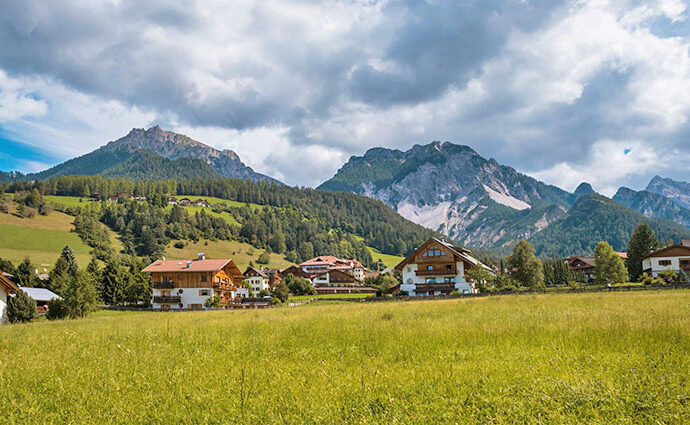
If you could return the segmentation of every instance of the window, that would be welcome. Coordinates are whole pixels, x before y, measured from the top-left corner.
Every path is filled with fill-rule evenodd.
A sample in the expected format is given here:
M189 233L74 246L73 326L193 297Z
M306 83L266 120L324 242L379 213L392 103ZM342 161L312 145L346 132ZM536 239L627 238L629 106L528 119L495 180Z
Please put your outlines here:
M202 289L200 290L199 291L199 295L202 296L210 296L210 290L206 289Z
M427 270L432 271L433 271L433 267L432 265L428 265L427 268Z
M670 266L671 264L671 260L659 260L659 265L662 266Z
M453 277L448 277L444 278L444 283L455 283L455 278Z
M181 275L178 275L178 280L183 280L183 275L179 274Z
M446 265L446 270L451 270L452 268L452 266L450 265Z
M430 284L435 284L436 282L436 278L426 278L425 283Z
M205 283L208 282L208 275L204 274L202 274L201 277L201 282Z

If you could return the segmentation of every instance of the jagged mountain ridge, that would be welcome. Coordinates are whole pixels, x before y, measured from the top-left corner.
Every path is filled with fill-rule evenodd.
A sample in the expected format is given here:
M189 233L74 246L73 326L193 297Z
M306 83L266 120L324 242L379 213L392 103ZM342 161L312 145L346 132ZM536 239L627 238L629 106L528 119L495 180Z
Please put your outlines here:
M617 192L612 199L642 214L647 217L653 217L667 219L690 228L690 209L684 207L680 204L665 196L645 190L641 191L636 191L622 186Z
M658 176L653 177L646 188L646 191L660 195L661 195L671 200L685 208L690 209L690 183L677 181L669 178L663 178L657 175Z
M647 217L613 200L598 194L583 195L562 218L554 222L547 228L529 239L534 246L538 255L545 257L563 257L571 255L591 254L599 241L608 241L616 251L626 251L630 235L638 224L645 222L650 226L658 238L663 241L672 240L678 242L682 239L690 238L690 229L674 222L659 218Z
M380 199L408 219L444 233L463 244L481 247L492 247L512 244L516 238L528 238L562 216L578 196L538 181L492 159L485 159L469 147L448 142L434 142L426 145L416 145L406 152L383 148L370 149L361 157L352 157L333 178L319 186L319 189L349 191Z
M92 175L99 174L114 175L107 170L119 170L117 176L133 178L146 178L139 172L136 177L127 172L127 168L120 165L128 161L136 162L138 156L142 156L142 151L147 151L180 165L191 165L200 166L202 163L208 165L200 170L186 170L178 167L178 174L212 176L207 168L214 170L217 176L249 179L255 181L267 181L283 184L274 179L256 172L242 162L237 154L230 150L219 150L183 135L163 130L158 125L147 129L132 129L127 135L83 156L75 158L39 173L27 175L26 178L43 179L69 174ZM174 174L169 163L160 163L165 169L165 174ZM186 164L180 160L194 160Z

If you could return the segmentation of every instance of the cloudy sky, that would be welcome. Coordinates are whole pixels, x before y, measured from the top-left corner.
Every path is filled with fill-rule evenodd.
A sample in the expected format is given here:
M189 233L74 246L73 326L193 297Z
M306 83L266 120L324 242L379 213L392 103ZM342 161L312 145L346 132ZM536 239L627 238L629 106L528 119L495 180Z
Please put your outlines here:
M620 184L642 189L654 174L690 181L690 5L682 1L432 0L270 1L187 1L180 7L165 1L0 0L0 170L36 171L92 150L127 133L132 128L157 124L219 148L234 149L249 166L292 185L315 185L330 177L347 159L377 145L404 149L436 140L467 144L485 156L571 191L583 179L610 196Z

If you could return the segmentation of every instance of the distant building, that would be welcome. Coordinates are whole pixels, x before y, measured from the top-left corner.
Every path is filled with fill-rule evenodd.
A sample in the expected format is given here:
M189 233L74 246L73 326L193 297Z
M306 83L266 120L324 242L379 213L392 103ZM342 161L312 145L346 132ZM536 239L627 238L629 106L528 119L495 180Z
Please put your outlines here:
M313 275L312 280L312 284L316 287L357 287L362 285L362 281L354 277L353 275L341 270L334 270L324 271L318 274Z
M165 310L186 308L187 309L202 309L207 299L215 295L220 296L222 304L227 306L243 295L241 286L244 276L231 259L205 259L204 254L200 254L197 260L158 260L145 268L143 272L151 273L153 284L153 291L152 304L153 308Z
M643 272L651 274L656 278L660 272L667 270L671 270L677 273L682 270L690 275L690 240L683 240L682 244L678 245L674 245L659 249L649 254L643 259L642 264Z
M135 200L134 196L128 192L122 192L116 195L112 196L111 195L108 199L109 202L114 203L118 202L120 199Z
M209 207L209 206L208 202L202 199L198 199L194 201L193 200L192 205L196 206L205 207Z
M270 278L267 273L266 274L262 268L248 267L243 274L245 283L246 281L252 289L254 296L257 296L260 291L264 290L268 291L270 288Z
M55 298L58 299L62 299L58 295L46 288L37 288L21 287L20 289L25 292L36 302L37 310L38 314L44 314L49 310L47 305L50 300Z
M577 273L581 273L584 275L588 282L594 282L595 278L595 262L593 257L579 256L573 256L565 259L567 265L570 271ZM624 261L627 257L627 253L623 252L616 252Z
M171 196L167 198L168 205L177 205L178 203L177 198L173 196Z
M457 291L463 294L471 294L479 292L473 283L466 280L465 275L466 271L476 267L482 267L491 273L491 269L470 255L470 251L453 245L437 238L431 238L394 268L402 273L402 282L399 289L401 293L412 296L423 295L442 295Z
M178 204L182 206L190 206L191 204L191 200L188 198L183 198L179 200Z
M7 304L9 295L14 294L20 289L6 277L3 272L0 276L0 325L6 323L6 316Z
M304 272L312 276L320 274L324 272L338 270L351 275L357 280L361 281L364 279L365 269L363 265L358 261L354 259L350 260L342 259L332 256L319 256L306 261L300 264L300 266Z

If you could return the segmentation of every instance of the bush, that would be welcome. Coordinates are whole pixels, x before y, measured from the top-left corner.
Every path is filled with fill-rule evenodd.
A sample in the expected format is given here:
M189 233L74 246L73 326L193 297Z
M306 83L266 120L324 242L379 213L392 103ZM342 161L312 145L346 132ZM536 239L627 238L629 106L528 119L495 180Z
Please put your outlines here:
M218 295L214 295L214 296L207 298L204 304L205 307L210 308L221 308L222 306L221 301L221 297Z
M282 305L282 303L286 302L289 296L290 290L284 281L282 281L273 289L273 299L279 301Z
M270 260L270 254L266 251L264 251L258 258L256 261L259 264L269 264Z
M270 296L270 292L264 289L265 290L261 290L258 294L258 297L263 297Z
M669 283L675 281L676 277L676 273L672 270L664 270L660 272L659 271L658 278L663 279L663 283Z
M174 247L178 249L182 249L187 245L184 242L180 241L174 243Z
M13 297L9 297L7 305L7 314L8 320L12 323L23 323L32 321L37 316L36 303L25 291L19 290Z
M66 318L68 314L65 304L63 300L56 298L52 298L54 299L49 300L47 306L48 310L45 317L49 320L58 320Z
M284 280L284 282L288 288L290 293L294 295L315 295L316 291L310 282L306 279L289 274Z
M47 216L52 212L52 208L49 203L45 203L41 205L38 210L39 214L43 216Z
M9 214L10 210L10 206L9 202L0 200L0 212L2 213Z
M690 278L687 273L683 270L680 270L678 274L676 275L676 279L673 283L680 284L686 284L690 282Z

